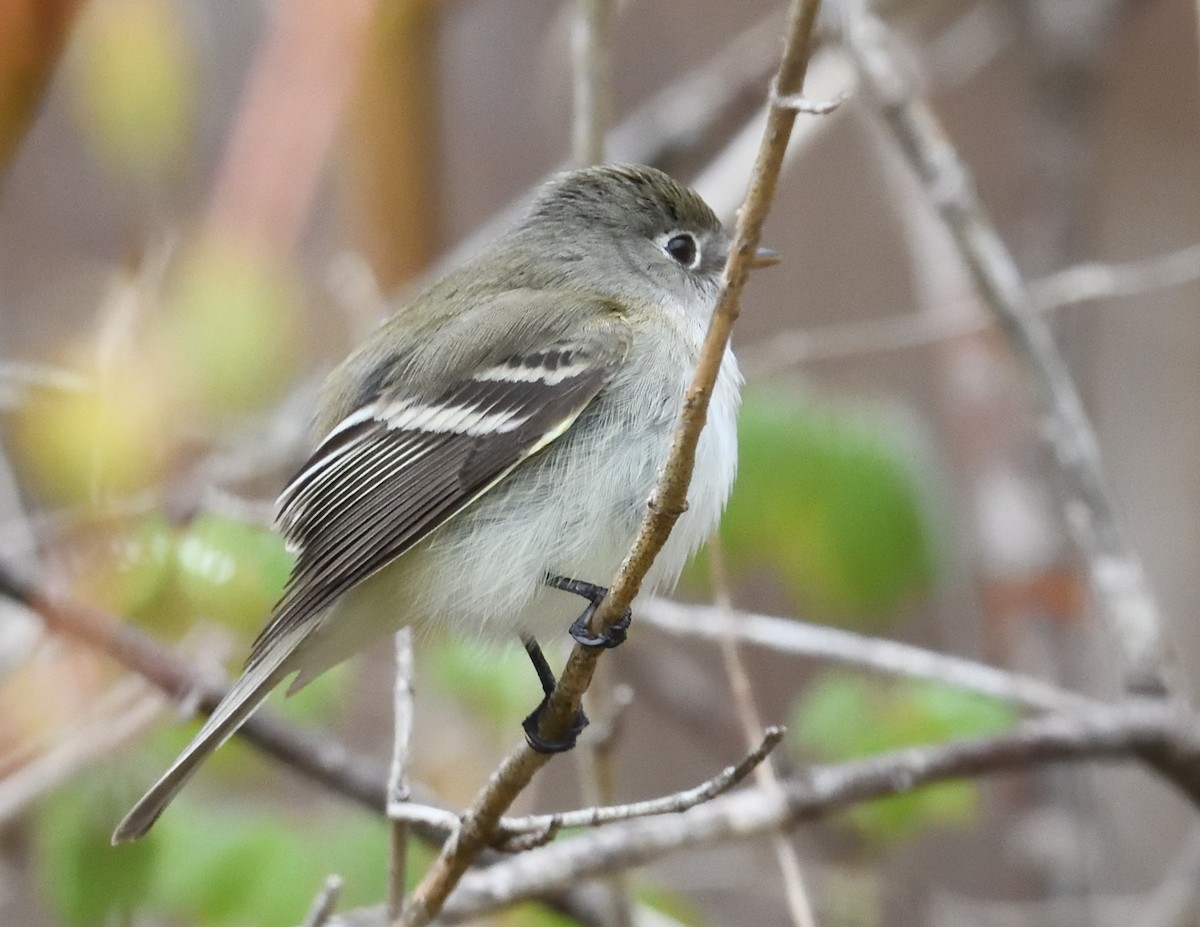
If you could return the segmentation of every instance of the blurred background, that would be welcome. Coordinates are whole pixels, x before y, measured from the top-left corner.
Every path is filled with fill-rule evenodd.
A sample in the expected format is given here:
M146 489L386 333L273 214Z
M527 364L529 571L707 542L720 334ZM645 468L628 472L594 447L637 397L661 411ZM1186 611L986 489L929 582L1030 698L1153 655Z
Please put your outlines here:
M386 312L389 299L464 256L548 174L572 161L574 4L514 0L291 0L0 0L0 556L182 650L197 667L236 669L286 578L290 560L270 528L272 500L303 455L308 409L322 376ZM1019 669L1092 694L1117 691L1117 660L1087 597L1024 376L997 335L918 187L854 88L854 74L827 31L805 88L814 100L850 95L831 116L802 115L764 237L785 259L752 277L734 340L748 379L739 480L722 532L721 556L701 555L679 596L847 627ZM1054 327L1096 427L1117 503L1148 568L1186 680L1200 677L1200 468L1200 85L1196 4L1187 0L888 0L878 5L914 83L935 105ZM344 877L343 907L380 902L386 883L386 825L236 742L227 745L144 843L109 849L111 826L195 728L149 687L88 646L48 633L28 613L5 603L0 611L0 923L29 925L298 923L328 872ZM940 787L858 808L789 837L822 925L1199 924L1200 831L1189 805L1141 768L1069 766ZM626 0L614 14L608 157L654 163L696 185L730 221L746 187L768 80L778 60L783 8L767 0ZM607 760L615 800L641 799L692 786L742 755L746 741L721 649L635 622L630 645L606 658L608 694L632 693ZM1008 725L1015 709L938 686L889 680L749 648L742 654L762 720L791 727L775 762L785 770ZM418 642L413 776L450 808L464 806L512 743L538 692L523 653L427 638ZM670 925L790 923L770 840L686 853L631 875L628 890ZM382 646L275 708L358 749L385 759L391 736L391 649ZM522 809L557 810L589 801L585 752L550 765L522 800ZM531 904L490 923L564 925L564 916ZM1050 276L1091 261L1090 276Z

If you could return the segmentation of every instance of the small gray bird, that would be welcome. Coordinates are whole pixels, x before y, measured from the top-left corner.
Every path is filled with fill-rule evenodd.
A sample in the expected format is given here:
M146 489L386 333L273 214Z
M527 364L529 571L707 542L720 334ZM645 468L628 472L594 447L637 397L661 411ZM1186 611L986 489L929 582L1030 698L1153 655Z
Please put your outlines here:
M560 174L541 188L526 218L475 258L408 301L333 372L323 390L315 420L316 449L278 500L278 524L297 558L290 582L232 688L184 751L116 828L114 843L142 836L205 758L230 736L278 684L294 674L289 693L398 628L444 628L466 637L523 637L548 694L554 683L535 638L567 628L582 596L591 603L570 630L586 646L611 646L623 639L623 628L600 640L588 634L587 620L631 545L662 468L715 302L730 241L716 215L697 194L648 166L603 166ZM673 586L687 559L714 529L734 481L740 376L733 354L726 350L697 452L688 506L646 579L648 591ZM564 750L574 742L546 744L536 740L536 712L525 724L534 748Z

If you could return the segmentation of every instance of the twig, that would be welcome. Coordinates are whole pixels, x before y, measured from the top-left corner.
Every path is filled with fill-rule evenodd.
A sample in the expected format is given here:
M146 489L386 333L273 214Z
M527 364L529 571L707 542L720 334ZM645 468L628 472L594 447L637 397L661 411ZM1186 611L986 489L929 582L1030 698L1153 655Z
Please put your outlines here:
M332 916L342 889L343 881L338 875L330 875L317 895L301 927L324 927L329 921Z
M509 851L515 839L532 834L539 835L563 829L600 826L638 817L677 813L723 794L738 784L760 764L780 742L784 734L784 728L770 727L763 732L762 740L742 760L695 787L655 799L618 805L577 809L571 811L515 817L502 817L496 829L498 846ZM408 820L450 830L458 824L458 818L453 812L426 805L410 803L395 810Z
M751 269L767 211L775 190L795 111L772 106L747 200L741 210L717 308L713 315L666 464L653 500L632 548L590 623L593 633L613 623L632 602L645 575L684 507L694 461L695 447L706 417L708 401L739 307L740 294ZM401 922L404 927L424 927L441 910L451 890L481 851L488 845L502 814L548 759L523 743L498 767L465 815L459 832L449 840L415 892ZM577 711L593 674L598 653L576 646L543 714L539 735L546 740L561 737ZM783 56L773 89L780 94L800 93L811 48L812 31L820 0L793 0Z
M1200 280L1200 242L1177 250L1135 261L1102 263L1094 262L1080 264L1031 283L1030 297L1037 310L1046 311L1090 301L1138 295L1160 289L1184 285Z
M746 742L752 742L764 728L751 681L743 660L739 643L732 631L733 623L730 619L726 633L719 640L723 662ZM772 842L784 887L785 900L793 923L796 927L815 927L816 921L795 848L783 833L773 835ZM733 606L723 547L717 534L708 543L710 570L716 606L728 618ZM779 782L771 763L759 765L755 772L756 780L764 790L779 790Z
M1072 379L1047 327L1032 310L1032 299L1012 257L986 215L974 191L968 171L927 104L916 97L888 51L886 27L861 11L847 16L846 41L858 69L863 93L873 101L899 148L921 180L988 306L1027 372L1046 420L1045 434L1055 456L1066 492L1066 519L1080 553L1085 559L1097 602L1121 653L1126 684L1133 692L1168 693L1168 652L1158 608L1147 585L1141 559L1124 536L1102 468L1097 443Z
M605 134L609 123L612 104L611 75L611 37L615 8L614 0L576 0L576 14L572 19L572 52L574 101L572 127L572 151L575 164L582 167L603 162L605 158Z
M939 653L912 645L835 628L742 611L726 611L713 607L681 604L655 597L640 604L638 618L644 625L669 633L719 640L728 635L742 642L771 650L838 662L855 667L904 677L926 679L1009 702L1034 711L1083 711L1099 707L1102 703L1042 681L963 658Z
M614 806L587 808L553 814L502 819L502 829L513 834L540 832L554 828L561 829L599 826L629 819L682 812L727 792L742 781L763 762L781 741L785 733L785 728L775 726L764 729L760 742L737 764L730 766L700 785L664 797Z
M1085 715L1057 715L1024 722L999 735L901 749L859 761L811 768L799 777L782 780L780 792L756 788L720 798L679 815L622 822L544 847L466 876L442 917L448 923L484 916L530 896L606 872L640 866L683 850L738 839L748 839L821 818L862 801L898 794L946 780L1063 761L1132 759L1145 749L1167 749L1195 756L1200 749L1200 732L1192 715L1156 700L1134 698L1111 708L1098 708Z
M879 318L778 332L769 339L740 349L739 358L748 376L759 377L794 366L930 345L985 332L994 325L994 319L985 315L958 312L924 311L914 314ZM1200 243L1137 261L1113 263L1082 263L1029 284L1030 310L1046 313L1089 302L1137 295L1200 281Z
M393 751L389 774L387 796L387 812L390 824L390 844L388 894L387 900L389 920L395 920L402 910L406 888L409 827L403 816L394 812L408 802L411 792L408 778L409 756L414 713L413 694L413 650L411 629L406 627L396 633L394 639L395 676L393 701L394 713Z

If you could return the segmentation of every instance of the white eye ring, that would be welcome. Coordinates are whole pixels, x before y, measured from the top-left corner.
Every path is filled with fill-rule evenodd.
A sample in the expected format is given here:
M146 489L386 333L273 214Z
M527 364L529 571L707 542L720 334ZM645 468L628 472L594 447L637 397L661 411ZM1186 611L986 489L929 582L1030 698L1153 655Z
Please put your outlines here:
M675 232L668 236L662 247L667 256L682 266L689 269L695 268L701 260L701 250L694 236L686 232Z

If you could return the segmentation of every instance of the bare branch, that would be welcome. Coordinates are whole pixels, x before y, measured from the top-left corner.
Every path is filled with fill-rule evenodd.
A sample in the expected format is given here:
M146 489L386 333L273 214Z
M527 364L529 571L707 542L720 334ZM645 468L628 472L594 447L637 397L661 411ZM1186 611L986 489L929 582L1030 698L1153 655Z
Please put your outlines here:
M994 318L968 312L924 311L914 314L868 319L818 327L777 332L768 339L742 349L739 353L743 368L750 377L761 377L793 366L926 346L984 332L994 326ZM1200 243L1181 249L1137 261L1118 263L1083 263L1031 283L1029 289L1032 311L1050 312L1087 302L1132 296L1200 281Z
M1102 469L1096 438L1068 370L1045 323L1032 311L1033 301L1013 259L982 208L967 169L926 102L916 97L889 50L884 24L860 11L847 17L846 42L858 68L863 94L872 100L901 151L926 188L931 201L951 235L984 300L1030 377L1046 421L1045 435L1053 451L1068 498L1065 503L1067 521L1079 551L1086 560L1095 597L1121 653L1126 684L1134 691L1159 694L1168 692L1168 650L1157 605L1147 585L1141 560L1126 538Z
M614 623L636 596L642 580L685 506L697 441L706 418L708 402L739 306L741 292L753 263L763 225L776 185L796 112L772 106L749 191L739 218L717 308L713 315L666 464L648 512L632 548L590 622L593 633ZM400 922L403 927L422 927L438 914L455 884L490 840L504 811L548 759L523 743L498 767L465 815L460 830L445 846L416 891ZM562 736L577 711L593 674L598 653L576 645L543 714L538 734L548 741ZM793 0L782 60L773 86L782 94L800 93L811 48L813 28L820 0Z
M1131 296L1200 281L1200 242L1177 250L1136 261L1107 263L1095 262L1077 265L1032 283L1030 287L1030 298L1038 310L1046 311L1089 301Z
M742 658L740 643L729 630L718 639L723 661L745 740L752 742L764 728L749 673ZM793 923L796 927L815 927L816 921L796 849L783 833L772 836L772 842L783 883L785 900ZM729 618L733 605L723 546L718 535L709 540L709 565L716 606L725 618ZM771 763L758 766L754 776L762 789L779 789L779 780ZM732 628L732 621L727 621L727 627Z
M638 620L663 632L718 640L727 635L743 642L768 649L842 663L846 665L909 678L926 679L1017 704L1034 712L1088 710L1102 704L1029 676L1013 673L974 661L883 638L873 637L842 629L742 611L725 612L715 607L680 604L656 597L639 604Z
M605 161L605 136L612 106L611 71L611 32L616 10L614 0L576 0L576 14L572 20L572 48L574 103L574 115L572 125L572 151L575 164L581 167Z
M809 768L800 776L783 780L775 793L759 788L721 797L681 814L622 822L538 849L465 876L439 922L452 923L480 917L536 894L615 870L640 866L687 849L752 838L821 818L862 801L903 793L949 779L977 776L1041 764L1085 760L1128 761L1151 749L1189 757L1200 756L1200 730L1193 715L1158 700L1132 698L1117 706L1097 708L1080 715L1060 714L1024 722L998 735L900 749L860 761ZM379 923L364 913L354 924Z
M497 847L507 852L514 852L518 841L532 835L541 842L564 828L595 827L639 817L677 813L725 793L744 780L770 753L782 741L785 731L782 727L770 727L764 731L761 741L738 763L727 767L708 780L692 788L658 798L626 804L577 809L571 811L515 817L502 817L497 827ZM395 807L395 817L450 831L456 828L459 818L450 811L428 805L409 803Z
M634 818L679 813L727 792L742 781L759 766L781 741L786 730L781 727L770 727L764 730L760 743L735 765L729 766L707 781L695 787L655 799L614 806L587 808L554 814L502 819L502 828L515 834L544 831L553 827L557 829L587 827L594 827Z
M330 921L340 895L343 883L342 879L336 875L330 875L326 880L322 888L316 897L301 927L323 927Z

